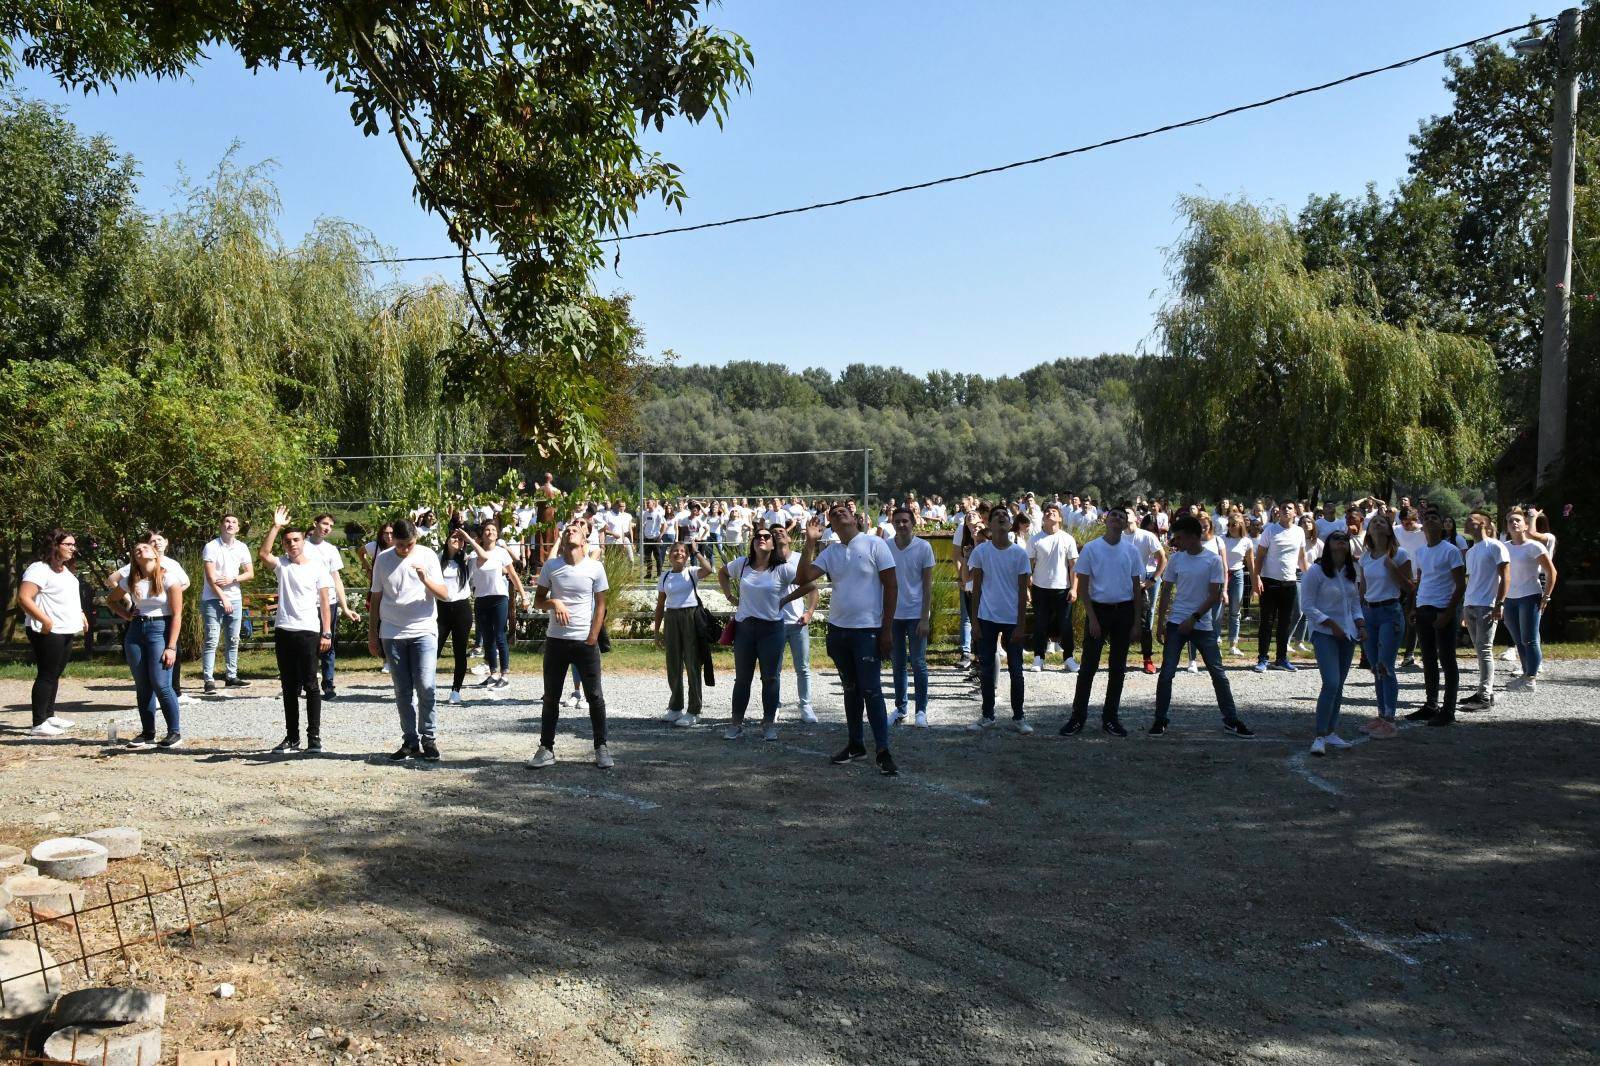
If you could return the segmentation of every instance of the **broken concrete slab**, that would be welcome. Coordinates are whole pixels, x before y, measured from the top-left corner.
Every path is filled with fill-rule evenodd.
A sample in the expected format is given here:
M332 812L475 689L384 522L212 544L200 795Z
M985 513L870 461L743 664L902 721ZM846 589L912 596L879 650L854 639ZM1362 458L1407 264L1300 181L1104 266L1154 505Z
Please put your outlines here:
M112 827L83 834L81 838L99 844L107 849L109 858L115 860L137 857L142 849L142 834L139 829L132 827Z
M14 872L16 868L23 865L27 857L27 853L22 849L6 845L0 845L0 876Z
M159 1026L164 1024L166 1000L165 994L132 988L94 987L67 993L58 1000L51 1021L55 1025L101 1028L129 1025Z
M52 955L34 943L18 940L2 940L0 944L0 986L4 1002L0 1007L0 1019L19 1019L42 1013L51 1007L59 994L62 974Z
M64 837L44 841L32 848L31 859L45 877L77 880L105 872L109 855L107 848L93 841L74 837Z
M105 1028L81 1027L74 1026L57 1031L44 1043L45 1056L87 1066L150 1066L161 1059L161 1029L157 1027L128 1026Z
M4 885L13 895L15 902L24 906L31 904L36 910L52 912L57 915L67 914L84 907L84 892L79 886L52 878L35 875L16 875L5 880Z

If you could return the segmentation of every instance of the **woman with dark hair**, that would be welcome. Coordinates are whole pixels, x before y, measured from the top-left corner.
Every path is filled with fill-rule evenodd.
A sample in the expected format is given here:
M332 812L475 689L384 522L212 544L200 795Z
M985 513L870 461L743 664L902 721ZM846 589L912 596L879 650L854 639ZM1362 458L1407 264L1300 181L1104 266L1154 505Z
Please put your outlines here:
M796 585L797 561L785 561L775 545L777 536L783 535L780 527L755 530L748 555L725 564L718 571L719 584L725 596L737 603L734 640L735 677L732 695L732 721L724 736L729 740L740 739L755 672L759 664L762 685L763 737L770 742L778 738L775 722L780 696L780 665L786 637L783 597ZM737 595L730 584L736 579L739 584Z
M1244 516L1235 508L1227 517L1226 529L1221 539L1228 572L1228 577L1225 592L1230 657L1240 657L1242 653L1238 645L1247 581L1254 558L1253 539L1248 535Z
M1342 749L1351 746L1336 731L1344 685L1351 665L1356 644L1366 637L1356 570L1348 533L1340 530L1327 537L1318 560L1302 576L1301 601L1311 632L1312 647L1321 677L1321 685L1316 708L1316 734L1311 747L1311 755L1323 756L1329 748Z
M698 627L698 615L701 602L698 593L698 582L712 575L710 558L702 553L690 566L689 545L676 542L667 554L669 568L660 575L653 627L654 640L665 652L670 697L664 720L677 727L691 728L698 724L702 706L702 642ZM688 678L686 700L684 675Z
M1505 618L1522 669L1506 688L1531 692L1536 690L1537 677L1543 660L1539 629L1541 620L1556 585L1557 575L1550 550L1530 534L1527 514L1514 510L1507 521L1510 562L1510 585L1505 605Z
M370 581L373 566L378 554L393 546L394 534L394 526L392 522L385 521L380 526L373 539L365 542L362 553L362 561Z
M177 561L161 557L155 545L147 541L134 545L131 562L118 576L118 597L112 601L112 610L129 622L124 635L124 653L135 684L141 731L129 746L149 748L155 744L155 712L159 703L169 731L158 745L168 749L181 743L180 710L172 679L183 615L183 594L190 581Z
M32 648L36 665L36 677L32 687L32 724L28 735L38 737L58 736L73 726L73 722L55 715L58 687L70 654L73 637L86 629L81 597L81 585L73 569L77 553L76 536L61 529L54 529L45 537L42 558L28 566L23 574L18 593L18 602L24 614L27 638Z
M446 639L450 639L454 656L454 671L449 704L462 704L461 691L468 668L473 611L471 580L474 554L467 549L467 537L458 527L449 534L441 559L442 580L449 591L448 598L439 599L437 605L439 651L443 649Z
M1360 728L1377 740L1397 736L1396 718L1398 694L1396 661L1405 626L1404 603L1414 589L1411 555L1398 543L1391 518L1386 514L1375 514L1368 524L1365 536L1365 548L1358 561L1366 636L1362 642L1366 660L1374 675L1378 715Z
M1297 584L1294 616L1295 620L1290 633L1290 649L1301 654L1309 650L1311 625L1301 603L1302 591ZM1305 552L1308 566L1314 566L1319 560L1325 543L1314 516L1308 512L1300 515L1297 520L1305 535Z
M508 628L511 617L513 589L519 605L526 596L512 556L499 542L499 527L494 521L486 521L480 531L481 545L464 526L458 531L472 552L471 581L479 640L489 672L480 687L499 689L508 685L509 651Z

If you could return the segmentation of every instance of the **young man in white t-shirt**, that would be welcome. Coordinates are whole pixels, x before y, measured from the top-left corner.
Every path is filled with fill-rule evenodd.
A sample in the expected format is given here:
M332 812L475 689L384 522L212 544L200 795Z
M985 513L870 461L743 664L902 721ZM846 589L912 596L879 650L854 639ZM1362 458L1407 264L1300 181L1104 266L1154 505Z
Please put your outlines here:
M907 672L912 674L916 726L928 726L928 675L926 652L930 628L932 597L932 578L935 560L931 544L915 534L914 516L909 506L900 506L893 513L894 534L888 543L895 562L898 590L892 637L892 660L895 700L894 723L899 724L906 719L908 711Z
M389 757L396 761L416 757L435 762L440 756L436 743L436 670L438 655L438 601L448 601L451 592L444 582L438 557L431 549L417 544L415 528L405 519L394 522L392 546L379 553L374 563L368 605L368 652L387 661L400 721L402 739L400 747Z
M658 577L664 572L665 558L665 550L661 540L661 534L666 518L666 512L655 499L646 499L640 517L640 528L643 551L644 576L647 581L653 577Z
M248 682L238 678L238 649L243 613L241 585L253 579L254 569L249 550L237 536L240 526L238 516L228 513L223 516L218 537L207 543L202 553L204 576L200 602L204 633L202 660L202 676L205 694L215 694L217 687L213 676L219 642L223 645L225 664L224 686L230 689L248 686Z
M1413 557L1417 578L1415 621L1423 662L1426 698L1424 706L1406 716L1408 720L1423 721L1432 726L1448 726L1454 722L1459 679L1455 643L1466 586L1465 563L1460 549L1444 538L1443 518L1437 508L1429 507L1422 523L1427 542ZM1443 677L1443 704L1439 702L1441 673Z
M1031 599L1033 606L1033 667L1036 672L1044 669L1049 644L1053 640L1063 649L1066 672L1075 672L1078 665L1074 656L1073 606L1075 602L1074 570L1079 553L1076 537L1062 528L1062 512L1059 502L1049 502L1041 513L1041 531L1032 537L1027 548L1032 570Z
M1281 503L1273 522L1265 526L1255 549L1255 590L1259 606L1258 657L1255 672L1264 672L1271 669L1293 672L1296 668L1288 660L1288 637L1296 615L1296 599L1299 577L1308 567L1305 533L1296 520L1294 504L1286 501ZM1269 662L1269 649L1274 632L1276 636L1276 659Z
M596 767L610 770L615 763L607 748L607 718L602 687L599 642L606 615L608 582L603 565L587 554L590 520L576 515L564 528L558 556L548 561L538 574L535 608L551 612L543 654L543 695L540 747L528 764L537 770L554 765L556 759L553 752L565 678L572 668L577 667L591 719Z
M335 527L332 513L323 512L315 517L305 545L306 550L323 565L330 575L337 611L335 622L339 616L353 622L360 622L360 615L349 606L342 574L344 564L341 552L328 538ZM320 656L322 695L323 700L333 700L337 698L335 683L336 651L334 644L330 643Z
M996 726L995 712L999 645L1006 644L1012 714L1015 728L1020 733L1034 732L1024 712L1023 637L1028 606L1029 564L1027 548L1011 541L1012 513L1005 505L996 505L989 515L987 540L974 549L968 561L968 570L973 576L973 595L978 623L976 651L979 662L982 707L980 719L968 728L978 732Z
M804 544L797 569L795 590L786 595L784 602L799 598L804 588L826 576L832 585L826 648L835 665L843 690L848 732L847 745L832 757L832 763L843 764L866 756L862 715L870 719L877 751L876 761L881 773L892 777L899 772L889 749L887 713L881 686L881 664L892 648L892 625L898 605L898 586L894 556L883 539L861 534L853 506L840 502L829 509L829 523L838 541L817 552L823 536L822 520L814 518L806 523Z
M321 753L321 696L318 685L318 654L327 652L332 644L334 615L331 603L332 578L319 555L310 550L308 539L299 529L285 529L289 521L289 509L280 506L274 512L274 523L258 552L258 560L276 573L278 600L274 629L274 642L282 692L286 730L285 737L272 751L283 755L301 751L299 699L305 697L307 752ZM284 531L285 555L277 556L274 547L280 531Z
M1509 592L1510 576L1510 553L1505 544L1494 535L1495 527L1489 515L1481 510L1474 510L1467 518L1468 534L1474 542L1465 554L1466 586L1464 597L1464 620L1475 649L1478 665L1478 684L1474 693L1460 702L1459 709L1468 712L1488 709L1494 702L1494 637Z
M1157 618L1165 618L1162 664L1157 686L1154 721L1148 732L1153 737L1167 733L1173 680L1186 645L1196 646L1210 675L1225 731L1242 739L1255 736L1240 718L1223 664L1215 626L1215 609L1221 601L1228 571L1221 555L1203 548L1201 520L1184 513L1173 520L1171 526L1174 551L1164 569Z
M1076 686L1071 715L1060 731L1062 735L1077 735L1085 724L1095 675L1098 670L1103 649L1109 642L1110 652L1101 729L1114 737L1128 736L1119 719L1120 699L1125 676L1127 654L1138 615L1136 599L1143 594L1144 564L1138 549L1124 534L1132 519L1131 509L1123 506L1108 509L1105 515L1106 534L1085 544L1080 551L1075 572L1078 602L1087 602L1084 655Z

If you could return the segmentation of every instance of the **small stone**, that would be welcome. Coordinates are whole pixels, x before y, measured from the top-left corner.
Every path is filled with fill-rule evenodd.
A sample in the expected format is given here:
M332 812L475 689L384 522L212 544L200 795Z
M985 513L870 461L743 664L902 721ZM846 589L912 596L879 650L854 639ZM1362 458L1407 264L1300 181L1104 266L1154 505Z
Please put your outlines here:
M326 1037L326 1032L320 1027L312 1027L306 1034L306 1039L311 1040L319 1040Z
M212 990L212 994L219 998L226 999L231 998L235 995L236 989L232 984L224 982L219 984Z

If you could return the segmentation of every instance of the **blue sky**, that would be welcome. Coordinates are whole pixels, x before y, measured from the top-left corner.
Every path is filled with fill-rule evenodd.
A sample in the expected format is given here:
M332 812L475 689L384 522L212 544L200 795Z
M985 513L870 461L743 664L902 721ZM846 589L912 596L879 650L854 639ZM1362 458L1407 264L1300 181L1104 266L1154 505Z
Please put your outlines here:
M839 369L853 361L990 374L1014 373L1053 358L1130 350L1147 339L1166 288L1163 250L1180 235L1174 207L1178 195L1244 196L1296 210L1310 193L1359 193L1370 180L1386 190L1405 172L1408 137L1421 119L1448 107L1441 59L1240 117L994 177L801 216L624 244L620 269L597 278L602 289L631 291L652 352L671 347L685 363L752 358ZM635 229L698 222L868 191L1048 152L1232 106L1478 36L1527 18L1527 1L1125 4L727 0L710 20L747 37L756 53L753 89L736 99L726 128L675 126L652 142L683 169L691 200L682 215L648 204ZM68 96L43 77L24 71L17 88L67 107L81 128L106 133L141 162L143 202L154 211L169 208L180 166L203 175L237 139L243 161L276 160L284 236L293 242L321 215L362 223L402 255L449 251L440 223L413 205L410 178L388 139L362 137L317 73L284 71L250 75L234 57L218 57L184 81L128 84L115 94Z

